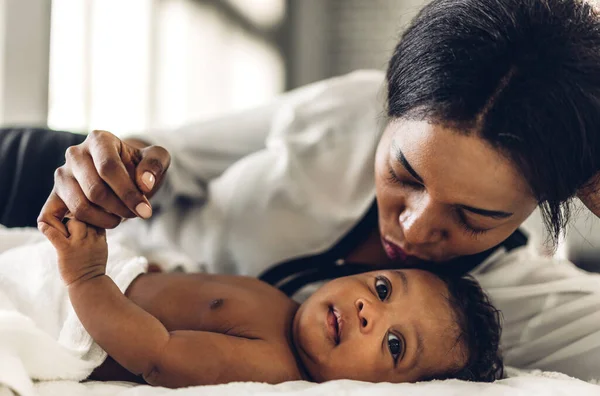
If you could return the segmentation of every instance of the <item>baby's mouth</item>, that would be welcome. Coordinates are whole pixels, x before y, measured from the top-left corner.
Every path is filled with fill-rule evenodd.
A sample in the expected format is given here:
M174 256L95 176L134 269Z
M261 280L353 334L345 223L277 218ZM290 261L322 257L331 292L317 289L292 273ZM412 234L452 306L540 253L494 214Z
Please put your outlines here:
M333 338L335 345L339 345L340 341L341 331L341 316L337 310L332 306L330 306L327 317L329 328Z

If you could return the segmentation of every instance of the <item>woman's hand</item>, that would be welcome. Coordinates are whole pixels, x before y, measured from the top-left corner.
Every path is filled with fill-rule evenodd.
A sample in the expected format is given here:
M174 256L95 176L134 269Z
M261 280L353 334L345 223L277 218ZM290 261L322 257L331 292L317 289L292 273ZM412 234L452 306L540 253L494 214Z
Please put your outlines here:
M55 185L38 218L38 223L43 222L60 231L67 238L68 232L62 221L68 212L81 221L100 228L114 228L125 218L136 217L149 218L153 214L148 198L157 191L170 162L170 155L164 148L157 146L149 146L139 141L124 142L109 132L105 131L93 131L81 145L69 147L65 155L66 163L55 171Z

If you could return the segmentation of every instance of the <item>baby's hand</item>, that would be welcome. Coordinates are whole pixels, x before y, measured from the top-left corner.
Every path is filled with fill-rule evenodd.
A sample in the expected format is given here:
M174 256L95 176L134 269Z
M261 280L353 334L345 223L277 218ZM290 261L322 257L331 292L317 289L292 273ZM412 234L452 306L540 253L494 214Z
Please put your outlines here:
M48 224L43 222L38 223L38 228L52 244L56 250L58 258L59 271L63 280L67 286L75 282L89 279L99 276L104 275L108 256L108 250L106 240L106 231L86 224L75 219L70 219L67 224L67 228L70 235L67 239L60 231Z

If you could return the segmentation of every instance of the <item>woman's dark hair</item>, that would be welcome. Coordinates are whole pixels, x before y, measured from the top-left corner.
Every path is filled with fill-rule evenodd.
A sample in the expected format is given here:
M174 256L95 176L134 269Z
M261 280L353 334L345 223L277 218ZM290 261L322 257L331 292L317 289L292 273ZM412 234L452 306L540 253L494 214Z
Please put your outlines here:
M523 174L540 205L545 223L554 244L569 221L571 199L600 169L600 18L589 3L575 0L435 0L424 7L405 32L390 61L387 73L388 97L388 115L392 118L418 119L460 130L466 134L476 133L509 158Z
M455 347L461 348L466 358L466 364L462 367L429 377L423 380L444 379L454 378L467 381L492 382L503 377L504 368L503 363L499 349L501 333L500 313L492 304L477 282L471 276L441 276L437 274L446 283L449 293L448 302L453 311L458 328L458 335L456 339Z

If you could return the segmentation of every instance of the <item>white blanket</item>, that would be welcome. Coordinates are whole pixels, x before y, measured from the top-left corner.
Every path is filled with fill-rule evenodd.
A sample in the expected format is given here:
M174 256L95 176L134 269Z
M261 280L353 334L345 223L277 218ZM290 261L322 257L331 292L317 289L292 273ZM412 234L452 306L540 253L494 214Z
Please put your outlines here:
M34 229L8 230L0 227L0 381L25 396L36 395L31 379L44 380L83 380L106 358L106 354L91 338L77 317L70 303L67 291L59 276L54 248ZM109 256L106 272L123 292L139 274L146 272L147 260L115 242L109 244Z
M474 395L496 396L500 395L521 396L543 395L548 396L558 395L573 396L600 396L600 387L556 373L533 372L529 373L509 370L510 377L493 383L476 383L453 380L426 382L411 384L391 384L387 383L373 384L346 380L334 381L322 384L314 384L306 382L290 382L277 385L270 385L258 383L233 383L225 385L194 387L176 390L119 383L90 383L82 384L63 381L37 384L36 390L40 396L69 395L92 396L211 396L267 395L288 396L320 395L327 396L333 395L356 396L424 396L453 395L457 396Z

